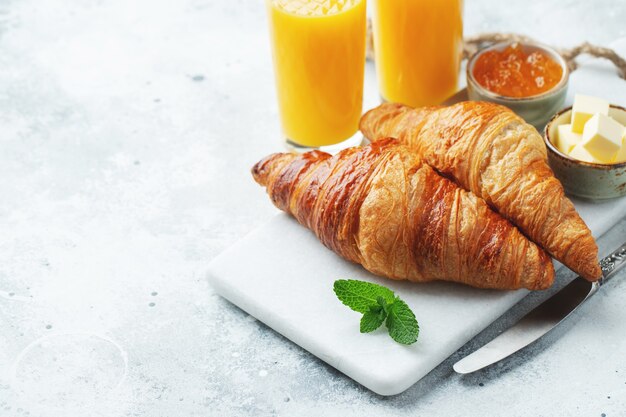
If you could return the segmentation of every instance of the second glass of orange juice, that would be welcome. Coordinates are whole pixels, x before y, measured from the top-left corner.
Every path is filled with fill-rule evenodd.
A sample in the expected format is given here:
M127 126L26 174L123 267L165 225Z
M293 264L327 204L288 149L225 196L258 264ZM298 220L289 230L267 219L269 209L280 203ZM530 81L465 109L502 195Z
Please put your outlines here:
M374 48L377 74L381 96L384 100L397 102L415 107L438 104L456 92L462 52L463 32L462 18L463 0L374 0L373 26L374 30Z
M289 145L299 150L304 150L343 143L347 146L354 144L362 109L362 101L365 58L366 18L366 0L267 0L278 100L283 132Z

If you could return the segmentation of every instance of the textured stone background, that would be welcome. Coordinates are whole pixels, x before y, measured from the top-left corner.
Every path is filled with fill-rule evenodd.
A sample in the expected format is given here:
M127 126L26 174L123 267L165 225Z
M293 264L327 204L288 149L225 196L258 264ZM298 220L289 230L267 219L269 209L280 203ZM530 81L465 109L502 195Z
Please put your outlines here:
M0 0L0 317L0 416L224 416L501 415L622 415L626 407L626 374L624 325L625 271L585 306L567 326L511 360L466 378L453 374L450 364L488 339L539 300L531 296L407 392L389 399L372 394L215 295L202 277L211 258L276 212L249 176L249 166L260 157L279 148L279 130L264 6L261 0L100 1ZM509 31L526 33L551 44L567 46L586 40L604 44L626 35L626 5L622 0L585 2L570 0L466 1L466 33ZM626 220L599 241L603 253L625 240ZM376 91L365 91L371 103Z

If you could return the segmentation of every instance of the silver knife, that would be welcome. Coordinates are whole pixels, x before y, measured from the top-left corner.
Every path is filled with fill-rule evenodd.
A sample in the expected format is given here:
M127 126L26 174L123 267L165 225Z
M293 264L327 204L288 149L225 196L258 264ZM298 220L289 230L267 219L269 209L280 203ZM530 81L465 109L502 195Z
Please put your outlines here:
M621 247L600 261L603 274L600 280L592 283L580 277L576 278L562 289L526 315L515 324L482 347L454 364L453 368L457 373L466 374L474 372L499 361L516 352L540 338L564 320L588 299L620 269L626 264L626 242Z

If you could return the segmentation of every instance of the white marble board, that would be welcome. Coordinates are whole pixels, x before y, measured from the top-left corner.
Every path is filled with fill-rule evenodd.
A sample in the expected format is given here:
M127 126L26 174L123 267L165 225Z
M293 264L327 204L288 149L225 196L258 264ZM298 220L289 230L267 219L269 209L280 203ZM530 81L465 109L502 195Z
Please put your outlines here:
M527 294L525 290L506 292L479 290L451 283L415 284L388 280L374 276L358 265L344 261L317 241L314 235L282 212L215 258L209 268L209 280L219 294L286 337L371 390L382 395L395 395L407 389L510 308ZM367 335L359 333L359 314L349 310L337 300L332 290L333 281L340 278L352 278L381 283L391 288L412 307L420 324L419 342L407 347L393 342L383 329ZM626 106L626 81L619 79L609 65L600 60L589 60L571 76L568 100L570 105L574 92L603 96L614 103ZM626 197L602 202L590 202L573 199L577 209L597 238L626 215ZM626 39L612 45L626 56Z

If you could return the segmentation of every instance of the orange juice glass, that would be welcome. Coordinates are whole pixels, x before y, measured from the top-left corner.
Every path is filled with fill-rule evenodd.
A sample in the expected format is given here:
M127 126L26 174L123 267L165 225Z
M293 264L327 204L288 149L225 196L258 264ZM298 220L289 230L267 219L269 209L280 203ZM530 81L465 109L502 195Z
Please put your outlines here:
M381 96L384 100L402 103L415 107L438 104L456 92L462 52L463 32L462 16L463 0L374 0L373 26L374 30L374 46L377 74Z
M348 146L355 140L362 108L363 83L365 59L366 21L366 0L267 0L278 100L283 132L290 146L303 150L344 143Z

